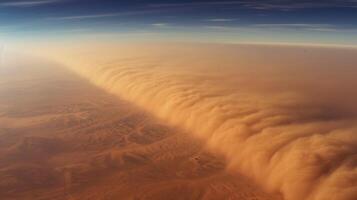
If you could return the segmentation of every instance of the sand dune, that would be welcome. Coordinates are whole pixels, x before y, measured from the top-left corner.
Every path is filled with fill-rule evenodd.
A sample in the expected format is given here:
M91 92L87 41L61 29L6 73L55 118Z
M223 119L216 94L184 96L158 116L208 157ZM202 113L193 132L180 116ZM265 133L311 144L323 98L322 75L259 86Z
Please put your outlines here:
M0 87L0 198L6 200L51 200L86 199L90 200L111 199L237 199L250 200L254 199L265 200L281 199L279 196L269 195L244 176L230 173L225 170L227 164L224 158L206 150L202 142L193 138L191 134L178 128L167 126L167 124L128 102L111 95L61 66L48 61L42 61L17 55L14 60L9 59L0 69L0 80L7 82Z
M352 49L340 49L293 47L253 46L196 45L185 44L147 46L105 45L84 44L79 48L59 48L51 56L94 84L140 107L173 125L182 128L200 138L215 152L220 152L228 159L229 168L253 179L271 193L280 193L288 200L353 200L357 198L356 122L357 112L355 103L357 99L355 87L357 83L355 78L357 74L357 51ZM114 155L116 162L127 164L147 162L143 157L130 154ZM167 186L169 193L154 193L150 198L177 193L191 192L192 186ZM142 144L150 141L141 136L131 140Z

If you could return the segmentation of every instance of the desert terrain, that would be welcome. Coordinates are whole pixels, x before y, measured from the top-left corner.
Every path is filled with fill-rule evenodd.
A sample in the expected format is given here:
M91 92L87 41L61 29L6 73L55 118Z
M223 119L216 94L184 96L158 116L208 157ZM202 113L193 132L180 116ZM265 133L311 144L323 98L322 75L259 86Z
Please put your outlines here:
M77 200L152 199L221 199L254 200L272 200L281 199L279 195L269 195L250 179L236 172L232 173L226 170L227 164L226 159L220 154L215 154L207 149L205 143L178 127L171 126L140 108L107 92L58 64L33 58L15 58L7 62L3 62L0 71L0 194L1 200Z
M67 43L54 43L50 46L37 44L29 48L30 57L20 54L6 55L1 68L0 97L0 194L6 199L241 199L251 200L274 199L297 200L355 200L357 196L356 131L357 114L356 103L357 50L352 48L258 45L194 44L182 43L152 44L97 43L88 41L74 45Z
M107 43L103 42L84 41L74 45L66 43L47 46L38 54L58 61L75 73L111 94L134 104L172 126L178 127L203 142L213 152L223 155L227 162L227 167L230 172L244 175L272 194L282 194L285 200L353 200L357 199L356 131L357 117L356 100L357 53L356 48L336 47L280 45L245 45L223 44L171 43L153 43L131 44L113 41Z

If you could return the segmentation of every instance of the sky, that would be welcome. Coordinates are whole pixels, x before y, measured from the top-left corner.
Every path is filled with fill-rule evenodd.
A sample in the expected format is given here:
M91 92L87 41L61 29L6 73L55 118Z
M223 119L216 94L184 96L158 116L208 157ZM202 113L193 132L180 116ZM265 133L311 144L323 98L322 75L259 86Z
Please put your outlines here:
M76 0L0 0L0 41L5 42L11 40L38 39L97 37L101 36L122 39L141 40L139 39L211 42L242 43L276 43L357 46L357 0L335 0L315 1L303 0L299 1L285 0L200 0Z

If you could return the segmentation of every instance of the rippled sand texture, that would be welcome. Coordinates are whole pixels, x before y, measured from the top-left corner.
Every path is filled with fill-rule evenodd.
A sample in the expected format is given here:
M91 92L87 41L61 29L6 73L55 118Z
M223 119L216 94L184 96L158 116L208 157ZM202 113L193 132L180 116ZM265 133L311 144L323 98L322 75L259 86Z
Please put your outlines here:
M236 173L233 175L226 172L224 159L203 149L204 144L183 131L170 127L127 102L119 99L90 84L87 80L81 78L50 62L38 61L16 56L0 68L0 200L49 200L64 199L68 200L155 199L220 199L263 200L280 199L263 193L254 183Z
M71 69L100 87L137 105L171 124L187 130L210 146L212 150L225 155L231 169L253 179L268 191L282 194L286 200L357 200L357 108L356 104L357 100L357 51L353 49L306 47L289 47L242 45L202 45L183 44L127 46L123 45L84 44L75 48L66 47L51 56L64 63Z

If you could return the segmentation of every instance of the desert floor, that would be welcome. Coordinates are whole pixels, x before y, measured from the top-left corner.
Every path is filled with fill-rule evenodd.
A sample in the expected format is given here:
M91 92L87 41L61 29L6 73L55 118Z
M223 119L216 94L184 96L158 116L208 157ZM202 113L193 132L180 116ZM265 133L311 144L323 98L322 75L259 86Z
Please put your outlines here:
M230 173L225 170L225 160L221 156L212 154L205 149L203 143L181 130L166 125L133 105L103 91L76 75L50 62L27 60L26 62L9 64L0 66L0 200L25 200L66 199L70 200L165 199L224 199L257 200L280 199L279 197L268 195L246 178L235 173Z

